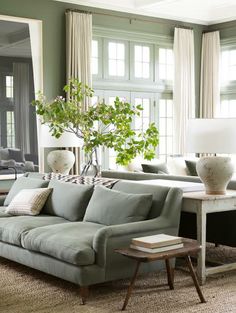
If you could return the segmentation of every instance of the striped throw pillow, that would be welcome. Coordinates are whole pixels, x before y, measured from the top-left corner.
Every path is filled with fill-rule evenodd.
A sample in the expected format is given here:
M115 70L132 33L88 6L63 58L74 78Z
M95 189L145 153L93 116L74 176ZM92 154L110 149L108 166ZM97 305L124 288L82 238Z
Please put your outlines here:
M52 188L36 188L34 189L24 189L19 192L12 200L6 210L6 213L8 213L12 215L38 215L42 209L48 197L52 190Z

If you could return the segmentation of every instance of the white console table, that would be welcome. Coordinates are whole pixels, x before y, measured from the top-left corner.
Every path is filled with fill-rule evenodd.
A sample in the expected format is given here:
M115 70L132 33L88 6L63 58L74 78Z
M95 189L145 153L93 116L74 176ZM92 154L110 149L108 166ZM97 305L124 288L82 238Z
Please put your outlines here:
M197 271L199 278L201 284L204 284L206 280L206 277L212 274L231 270L236 269L236 262L234 263L217 266L209 268L206 268L206 224L207 214L218 212L222 212L227 211L236 210L236 190L227 190L227 195L206 195L205 192L192 192L184 193L183 198L182 211L186 212L195 213L197 220L197 241L202 247L201 251L198 255L197 266Z

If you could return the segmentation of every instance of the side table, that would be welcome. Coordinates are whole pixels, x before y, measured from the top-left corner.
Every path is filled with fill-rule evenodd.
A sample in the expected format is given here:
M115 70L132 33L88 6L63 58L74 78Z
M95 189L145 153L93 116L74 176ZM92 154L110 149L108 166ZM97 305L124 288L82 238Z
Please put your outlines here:
M118 249L114 251L121 254L126 257L130 258L136 261L136 267L132 278L129 286L127 292L122 309L125 310L129 300L135 281L137 277L140 265L143 261L145 263L160 260L165 260L166 267L167 273L167 278L168 284L170 289L174 289L173 268L171 268L169 260L173 258L184 257L189 270L197 292L201 302L204 303L206 302L199 285L198 280L194 271L191 260L190 255L198 253L202 249L198 244L186 241L183 248L168 251L159 253L147 253L139 251L130 248Z
M183 198L182 211L186 212L195 213L197 221L197 242L202 248L198 256L197 263L197 273L199 278L200 284L204 284L206 280L206 277L212 274L218 273L230 270L236 269L236 262L213 267L207 269L205 264L206 260L206 248L207 214L218 212L222 212L227 211L236 210L236 190L227 190L227 195L208 195L204 192L191 192L183 194Z

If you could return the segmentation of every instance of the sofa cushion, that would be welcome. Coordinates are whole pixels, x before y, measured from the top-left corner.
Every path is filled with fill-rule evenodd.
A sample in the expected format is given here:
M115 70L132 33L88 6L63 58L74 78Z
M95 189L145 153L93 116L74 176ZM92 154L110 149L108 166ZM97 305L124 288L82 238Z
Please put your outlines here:
M48 187L54 189L47 200L43 209L42 213L47 214L59 216L71 221L75 221L82 220L86 209L93 192L93 185L80 185L62 182L55 180L51 180Z
M45 188L48 186L48 181L45 181L41 179L36 179L24 177L21 177L17 179L12 186L4 202L4 206L8 206L12 200L17 194L17 193L23 189Z
M40 215L38 216L15 216L3 218L0 218L0 239L1 241L16 245L21 246L21 236L23 233L27 233L28 231L38 227L49 225L66 223L69 222L64 219L59 217L51 216Z
M9 160L9 152L8 148L0 148L0 160Z
M79 265L89 265L95 263L95 252L92 248L93 238L98 229L102 228L104 226L97 224L93 223L81 222L69 222L62 225L55 225L42 227L35 229L23 234L22 239L22 246L27 249L43 253L64 261L72 264Z
M198 176L196 169L196 165L197 161L191 160L185 160L186 166L187 166L188 174L191 176Z
M165 174L169 174L169 171L166 164L164 163L160 163L156 164L141 164L142 166L143 172L148 173Z
M12 159L16 161L17 162L24 163L25 161L24 155L23 152L19 149L13 149L9 148L8 151L9 149L9 159Z
M146 219L152 204L152 194L130 194L122 192L111 190L101 186L96 186L95 190L89 203L84 217L84 221L97 223L105 225L112 225L121 224L139 221Z
M12 215L38 215L42 209L49 195L52 191L52 189L50 188L36 188L34 189L24 189L19 192L12 200L6 210L6 212Z

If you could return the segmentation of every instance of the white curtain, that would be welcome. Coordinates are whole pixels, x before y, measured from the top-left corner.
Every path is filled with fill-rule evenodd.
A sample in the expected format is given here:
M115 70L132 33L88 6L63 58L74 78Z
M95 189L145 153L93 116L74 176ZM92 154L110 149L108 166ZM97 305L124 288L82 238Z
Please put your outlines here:
M71 11L66 11L66 46L67 52L66 56L67 64L66 62L67 70L67 83L70 78L76 78L83 83L91 87L92 82L91 63L92 37L92 15L88 13L83 13ZM84 104L84 110L89 106L90 99L85 99Z
M219 74L220 52L220 38L219 31L213 31L215 32L204 33L202 39L202 44L201 67L201 81L200 104L200 118L214 118L216 111L216 109L220 102L220 93Z
M16 147L20 149L25 153L30 153L30 134L31 132L29 122L29 110L30 106L29 91L29 64L25 63L13 63L13 68L14 90L15 117L15 141Z
M175 66L174 83L173 89L174 111L174 154L179 154L183 155L186 151L185 146L186 131L188 119L195 116L195 87L194 64L194 37L193 30L179 28L175 28L174 37L174 62Z

